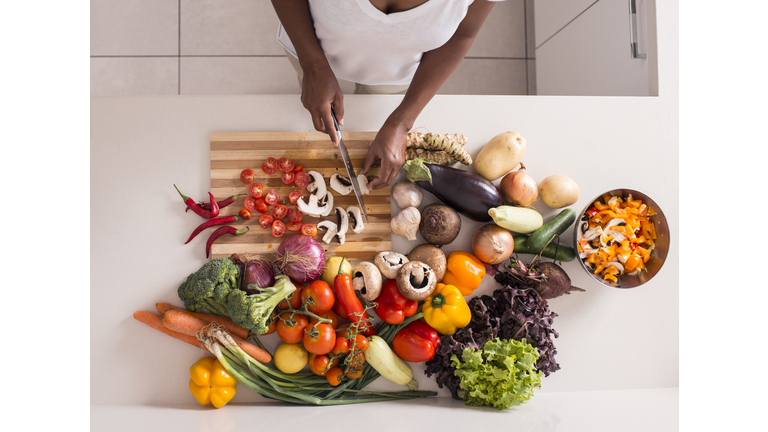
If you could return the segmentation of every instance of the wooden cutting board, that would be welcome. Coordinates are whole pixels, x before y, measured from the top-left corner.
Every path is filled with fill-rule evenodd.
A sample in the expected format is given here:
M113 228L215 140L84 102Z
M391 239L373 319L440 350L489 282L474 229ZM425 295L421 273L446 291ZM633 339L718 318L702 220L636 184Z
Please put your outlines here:
M334 206L346 207L357 203L354 193L344 196L331 189L329 181L331 175L336 172L347 175L338 149L333 147L328 135L318 132L261 132L257 133L213 133L210 138L211 190L218 201L233 195L240 195L234 203L221 211L221 215L236 215L244 207L243 202L248 193L248 186L240 181L240 172L248 167L255 171L255 181L264 184L265 192L273 187L279 193L281 202L290 208L294 207L287 198L290 191L299 189L295 186L283 184L280 178L281 171L269 176L261 170L262 163L269 157L294 159L297 165L304 164L304 172L317 171L323 175L327 188L334 196ZM327 245L321 240L325 230L319 230L316 240L326 249L326 256L347 255L350 260L371 260L381 251L391 250L390 209L390 188L381 188L363 196L369 222L363 231L356 234L349 230L344 244L340 245L333 241ZM240 236L222 236L213 245L211 251L212 257L222 257L237 253L274 254L280 244L286 237L298 234L287 230L282 238L274 238L269 231L261 228L257 220L260 213L255 213L249 221L242 220L233 225L240 229L249 228L249 232ZM348 149L352 163L359 175L370 146L376 132L342 132L342 137ZM328 217L316 218L305 215L302 222L318 223L322 220L335 220L334 212ZM367 174L370 178L378 175L379 168L374 168ZM310 194L305 190L301 190L305 198Z

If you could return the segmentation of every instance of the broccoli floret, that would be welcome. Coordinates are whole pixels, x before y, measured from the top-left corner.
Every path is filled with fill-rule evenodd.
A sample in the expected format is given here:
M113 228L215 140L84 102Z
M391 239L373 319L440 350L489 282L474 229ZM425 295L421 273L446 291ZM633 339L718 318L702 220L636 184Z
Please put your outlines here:
M204 308L217 315L228 315L225 306L226 299L230 292L239 290L238 285L239 270L231 258L215 258L202 266L197 272L190 275L185 282L180 285L177 291L186 308L191 311L197 311Z
M284 275L277 275L274 287L260 288L260 293L251 295L241 290L232 290L227 297L226 302L226 308L229 316L234 323L257 334L262 334L266 332L268 328L267 323L272 312L281 300L285 299L296 290L296 286L292 283L288 277Z

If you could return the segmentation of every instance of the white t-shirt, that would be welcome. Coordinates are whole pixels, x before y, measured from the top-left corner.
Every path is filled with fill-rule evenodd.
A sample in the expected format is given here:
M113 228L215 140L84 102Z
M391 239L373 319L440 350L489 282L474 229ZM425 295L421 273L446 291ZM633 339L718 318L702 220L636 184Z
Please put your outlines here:
M429 0L423 4L407 11L385 14L372 5L369 0L308 0L316 35L333 71L337 78L367 85L407 85L412 80L423 53L444 45L453 35L466 14L469 6L474 0ZM296 51L281 24L278 30L278 40L284 48L296 57Z

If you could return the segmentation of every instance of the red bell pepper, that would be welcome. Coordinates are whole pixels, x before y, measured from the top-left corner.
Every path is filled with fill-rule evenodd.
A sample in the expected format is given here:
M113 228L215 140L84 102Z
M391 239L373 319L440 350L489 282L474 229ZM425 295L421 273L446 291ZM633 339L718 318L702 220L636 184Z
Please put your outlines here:
M409 317L415 314L418 309L418 302L416 301L407 299L399 290L395 280L389 279L384 281L381 291L378 297L374 300L378 305L373 309L379 317L387 323L396 325L402 323L405 317Z
M420 319L411 323L399 331L394 337L392 341L393 349L397 356L406 361L411 362L422 362L432 359L436 350L440 344L440 337L437 331L431 327L424 321Z

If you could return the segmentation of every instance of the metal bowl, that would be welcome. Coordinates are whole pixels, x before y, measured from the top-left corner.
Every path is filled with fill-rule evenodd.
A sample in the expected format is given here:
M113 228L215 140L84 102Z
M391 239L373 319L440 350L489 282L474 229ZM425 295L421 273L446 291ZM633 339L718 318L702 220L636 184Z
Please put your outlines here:
M614 284L591 272L582 258L578 258L582 268L596 281L606 286L625 289L637 287L651 280L660 270L666 259L670 245L669 227L666 218L661 209L648 195L633 189L614 189L600 194L588 202L587 206L581 212L574 228L574 247L578 252L578 245L577 236L587 210L606 193L612 195L619 195L624 198L631 194L634 199L641 199L643 203L654 209L657 213L650 218L654 222L657 235L651 257L645 264L646 269L638 274L630 276L624 275L618 277L618 284Z

